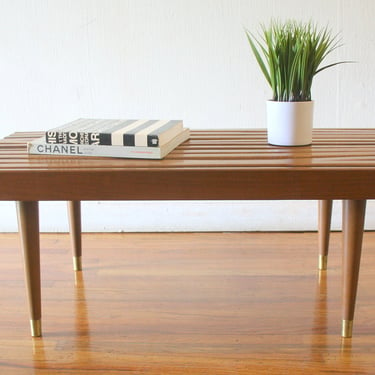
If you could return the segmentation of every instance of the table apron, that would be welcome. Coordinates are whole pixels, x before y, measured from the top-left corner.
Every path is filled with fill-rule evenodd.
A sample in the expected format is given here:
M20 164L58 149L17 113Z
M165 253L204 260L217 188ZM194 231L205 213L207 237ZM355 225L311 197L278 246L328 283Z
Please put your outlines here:
M372 174L365 170L357 169L352 171L344 170L284 169L268 170L258 168L250 170L244 169L229 169L225 170L205 169L160 169L116 170L102 171L90 170L86 171L74 170L53 171L45 170L12 171L0 174L0 200L32 201L43 200L299 200L332 199L375 199L375 170Z

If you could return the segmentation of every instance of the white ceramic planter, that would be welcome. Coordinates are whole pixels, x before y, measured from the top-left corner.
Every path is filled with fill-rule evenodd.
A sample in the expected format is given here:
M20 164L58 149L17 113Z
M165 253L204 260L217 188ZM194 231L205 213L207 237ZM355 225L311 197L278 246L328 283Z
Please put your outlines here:
M313 112L313 101L297 102L287 102L267 101L267 123L268 143L280 146L300 146L312 144Z

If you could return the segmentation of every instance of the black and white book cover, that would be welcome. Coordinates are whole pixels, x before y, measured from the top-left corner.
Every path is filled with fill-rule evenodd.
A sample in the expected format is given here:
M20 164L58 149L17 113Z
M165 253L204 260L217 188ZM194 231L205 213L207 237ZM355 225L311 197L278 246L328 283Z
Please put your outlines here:
M134 146L149 147L159 147L173 138L183 131L183 121L179 120L121 120L99 119L84 119L82 118L56 128L46 131L45 138L46 143L55 144L74 144L97 145Z

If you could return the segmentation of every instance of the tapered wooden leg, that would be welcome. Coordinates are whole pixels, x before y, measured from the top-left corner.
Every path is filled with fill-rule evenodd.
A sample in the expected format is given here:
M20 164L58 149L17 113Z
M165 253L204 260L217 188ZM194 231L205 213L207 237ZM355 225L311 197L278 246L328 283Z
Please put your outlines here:
M361 254L365 214L366 204L366 200L344 200L343 205L343 289L342 334L343 337L352 337L352 331L356 297L360 265Z
M82 252L81 229L81 205L80 201L69 201L68 204L69 223L72 247L73 257L73 266L75 271L82 271Z
M319 245L319 270L326 270L327 266L329 246L330 230L331 226L332 204L332 200L320 200L319 205L318 224L319 242L318 247Z
M31 336L41 336L41 288L40 265L40 254L39 231L39 215L38 202L34 201L21 201L17 203L18 223L22 249L24 256L24 261L25 277L29 303L31 330Z

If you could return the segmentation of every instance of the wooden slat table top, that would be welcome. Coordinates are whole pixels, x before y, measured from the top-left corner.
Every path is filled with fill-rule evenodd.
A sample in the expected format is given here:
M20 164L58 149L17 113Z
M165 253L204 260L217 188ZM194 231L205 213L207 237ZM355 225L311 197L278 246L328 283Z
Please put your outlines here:
M26 145L32 139L42 136L43 132L17 132L0 141L0 200L99 200L189 199L375 199L375 129L314 129L312 146L299 147L276 147L267 144L265 130L199 130L191 132L191 138L162 160L28 155Z

